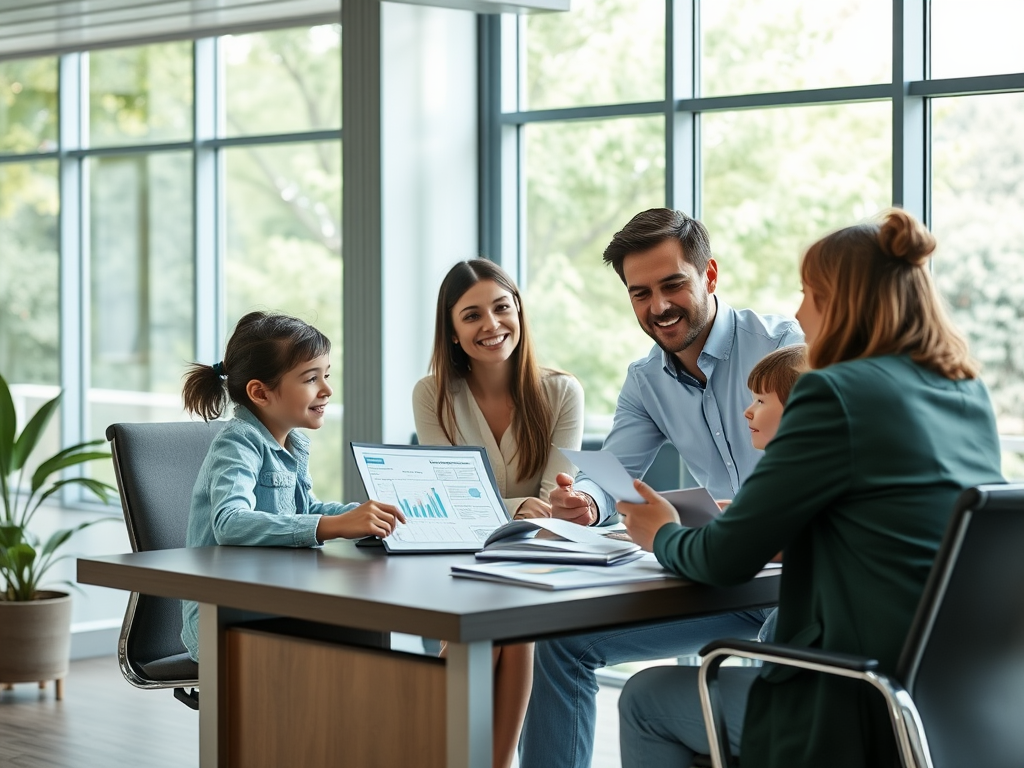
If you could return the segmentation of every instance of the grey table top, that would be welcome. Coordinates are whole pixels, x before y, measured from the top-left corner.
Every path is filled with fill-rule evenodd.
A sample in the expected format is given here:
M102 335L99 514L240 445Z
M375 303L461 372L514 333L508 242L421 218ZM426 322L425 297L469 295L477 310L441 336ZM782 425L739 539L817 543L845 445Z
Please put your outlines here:
M352 542L338 540L318 549L226 547L168 550L78 559L78 582L166 597L200 601L229 607L375 631L393 631L460 642L522 640L598 628L767 606L777 601L779 573L767 573L743 585L722 589L693 584L678 579L603 587L552 591L451 577L450 565L474 561L471 555L387 555L383 551L356 548Z

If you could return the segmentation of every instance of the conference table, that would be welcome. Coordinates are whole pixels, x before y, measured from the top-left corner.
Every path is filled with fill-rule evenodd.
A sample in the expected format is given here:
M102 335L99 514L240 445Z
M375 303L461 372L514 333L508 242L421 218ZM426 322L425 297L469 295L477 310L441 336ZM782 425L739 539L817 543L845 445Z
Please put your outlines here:
M491 764L492 647L607 628L768 606L777 601L779 573L771 570L744 584L717 589L676 579L557 591L451 577L451 564L473 562L472 555L395 555L337 540L317 549L218 547L144 552L78 559L78 582L200 603L200 767L303 765L483 767ZM447 640L446 659L389 649L388 639L393 632Z

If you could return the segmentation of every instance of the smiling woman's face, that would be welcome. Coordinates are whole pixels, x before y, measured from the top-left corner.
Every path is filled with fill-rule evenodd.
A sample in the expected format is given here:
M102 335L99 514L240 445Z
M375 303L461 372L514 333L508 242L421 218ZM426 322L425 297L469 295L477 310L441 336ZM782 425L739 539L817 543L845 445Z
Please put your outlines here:
M460 345L470 359L471 365L481 364L490 365L507 362L519 343L521 335L521 325L518 308L511 293L492 280L481 280L466 291L455 304L452 310L452 320L455 334L453 341Z

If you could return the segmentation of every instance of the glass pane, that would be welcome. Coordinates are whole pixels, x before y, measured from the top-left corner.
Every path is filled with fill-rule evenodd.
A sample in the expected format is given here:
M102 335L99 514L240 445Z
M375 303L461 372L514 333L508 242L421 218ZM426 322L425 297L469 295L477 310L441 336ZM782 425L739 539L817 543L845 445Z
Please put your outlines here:
M331 384L335 392L328 409L325 426L316 432L311 457L311 471L319 499L343 500L341 482L342 450L342 364L341 155L341 142L226 149L227 260L225 266L229 330L244 313L257 309L289 313L315 325L332 340Z
M880 83L891 81L892 0L838 0L834 3L815 0L779 0L768 3L757 0L717 0L700 4L702 40L701 87L703 96L784 91Z
M90 180L90 249L91 381L87 395L91 435L101 436L106 426L117 421L169 421L182 418L181 379L186 364L194 359L193 181L191 152L152 155L112 156L88 160Z
M587 431L607 432L628 363L645 355L653 343L638 327L625 290L615 271L603 263L602 254L614 234L638 212L665 204L664 119L655 117L526 125L526 270L525 301L536 340L541 364L566 370L578 376L586 393ZM600 344L566 343L566 339L586 340L601 339Z
M969 7L958 0L931 0L931 77L936 79L1024 72L1024 47L1020 43L1021 31L1024 27L1024 4L1019 0L974 0Z
M341 81L340 24L283 30L239 36L225 36L221 41L224 62L227 118L226 136L275 134L313 130L336 129L341 127Z
M49 152L57 149L57 58L45 58L0 62L0 153Z
M803 250L826 232L872 215L891 204L891 107L888 102L706 114L702 119L703 155L703 216L719 266L718 292L731 306L793 316L800 300L798 266Z
M15 405L18 428L22 428L41 405L59 394L59 339L58 174L57 161L0 164L0 373L10 386ZM55 414L34 455L40 459L50 456L59 449L59 414ZM28 478L37 464L33 463L26 468Z
M92 146L126 145L190 140L193 134L193 84L192 43L185 41L157 45L96 51L89 54L90 142Z
M58 219L59 195L58 169L56 161L0 164L0 372L10 384L36 384L55 385L59 383L59 288Z
M1004 476L1008 482L1024 482L1024 450L1019 449L1015 450L1009 450L1004 448L1002 455L1002 465L1001 469Z
M992 394L1001 434L1024 436L1024 213L1024 174L1019 137L1024 134L1024 94L1010 94L934 100L932 104L933 170L933 230L939 241L939 251L933 262L938 288L947 300L957 325L968 337L972 352L982 365L982 375Z
M522 109L537 109L659 100L665 96L664 52L665 6L663 0L574 0L570 12L527 15L521 28L525 30L525 60L523 68Z

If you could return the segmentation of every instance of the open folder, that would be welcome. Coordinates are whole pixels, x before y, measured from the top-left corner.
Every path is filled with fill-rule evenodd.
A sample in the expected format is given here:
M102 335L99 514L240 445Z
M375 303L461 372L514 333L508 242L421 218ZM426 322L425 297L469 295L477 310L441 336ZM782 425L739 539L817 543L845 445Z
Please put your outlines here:
M487 539L483 549L476 553L476 559L484 560L542 561L552 563L582 563L600 565L613 565L638 559L643 553L637 544L627 541L609 539L597 531L565 520L548 518L512 520L493 531Z

